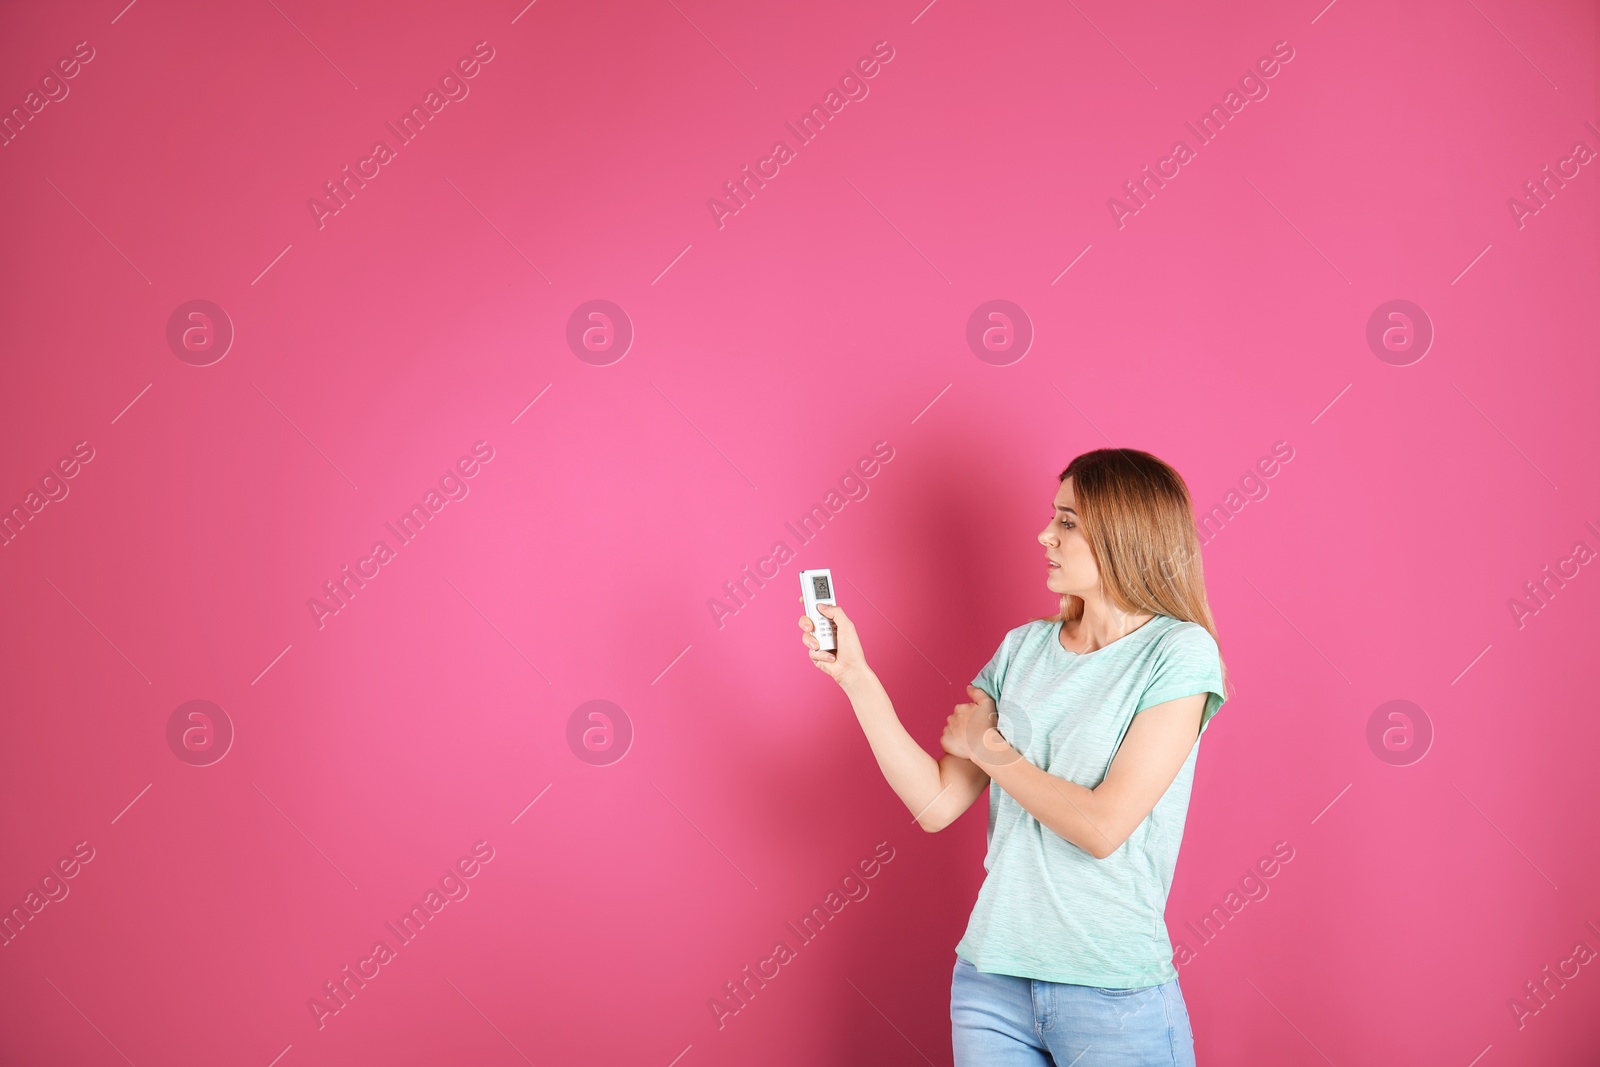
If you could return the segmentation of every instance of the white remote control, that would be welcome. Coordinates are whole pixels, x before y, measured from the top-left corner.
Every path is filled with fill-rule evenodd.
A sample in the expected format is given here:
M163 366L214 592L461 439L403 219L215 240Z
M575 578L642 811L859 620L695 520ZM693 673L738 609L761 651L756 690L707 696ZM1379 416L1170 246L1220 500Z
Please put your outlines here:
M817 605L823 603L831 605L835 604L831 571L825 568L801 571L800 576L806 614L814 624L814 634L822 651L837 652L834 623L818 610Z

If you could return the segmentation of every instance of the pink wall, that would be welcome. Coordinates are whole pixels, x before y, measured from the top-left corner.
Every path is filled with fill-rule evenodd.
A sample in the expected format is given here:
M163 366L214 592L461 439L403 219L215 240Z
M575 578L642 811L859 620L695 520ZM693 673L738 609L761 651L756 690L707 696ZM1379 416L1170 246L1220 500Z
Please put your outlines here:
M1113 5L627 3L207 4L13 5L0 32L0 106L35 107L0 150L6 212L0 503L27 515L0 553L6 722L0 904L40 907L0 951L0 1062L24 1064L949 1064L949 967L982 875L983 804L942 835L922 834L882 780L846 702L799 646L796 572L829 565L906 724L932 753L944 718L1007 628L1052 609L1034 539L1066 461L1106 442L1155 451L1185 474L1198 507L1229 516L1204 550L1209 589L1236 693L1207 737L1168 916L1203 1064L1591 1064L1600 1046L1600 867L1592 777L1599 727L1578 664L1596 645L1600 538L1593 328L1600 142L1595 7L1579 3ZM721 1027L707 1004L866 860L869 889ZM968 348L968 318L991 299L1019 306L1033 334L1025 355ZM568 346L569 320L593 299L620 306L634 334L625 353ZM787 529L877 446L887 456L810 545ZM883 60L811 144L786 128L877 47ZM586 763L568 723L594 699L621 708L610 765ZM730 614L711 604L781 539L798 552ZM1401 699L1432 735L1425 754L1385 748L1380 707ZM388 127L478 47L424 130L405 144ZM1390 300L1419 306L1434 337L1391 353L1380 340ZM442 880L455 896L405 945L387 927ZM307 1006L347 966L377 971L335 1014ZM736 213L707 206L748 165L773 175ZM347 564L370 576L335 614L307 607ZM438 512L411 544L387 529L443 479ZM1204 146L1188 128L1244 80L1236 115ZM1229 893L1275 847L1292 854L1253 902ZM345 204L309 207L346 165L370 175ZM1169 176L1151 198L1107 206L1146 165ZM194 300L211 302L212 332L181 336ZM1266 481L1248 474L1281 441L1293 457ZM1230 918L1208 942L1190 929L1217 904ZM209 735L184 704L216 706Z

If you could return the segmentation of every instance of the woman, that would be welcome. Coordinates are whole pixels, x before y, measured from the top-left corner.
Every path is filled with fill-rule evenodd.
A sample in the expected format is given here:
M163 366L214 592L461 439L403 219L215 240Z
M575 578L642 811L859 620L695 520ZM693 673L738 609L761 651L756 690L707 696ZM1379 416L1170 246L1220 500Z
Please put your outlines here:
M837 653L820 652L808 617L799 620L812 661L843 688L888 782L926 831L950 826L988 787L989 801L986 876L957 953L950 994L955 1067L1194 1065L1192 1034L1163 915L1186 816L1201 732L1225 700L1223 668L1202 581L1198 539L1187 486L1176 470L1147 452L1106 448L1079 455L1061 474L1050 523L1037 537L1046 552L1048 589L1062 598L1060 612L1010 630L946 722L937 762L908 734L864 656L853 621L835 605L819 609L836 624Z

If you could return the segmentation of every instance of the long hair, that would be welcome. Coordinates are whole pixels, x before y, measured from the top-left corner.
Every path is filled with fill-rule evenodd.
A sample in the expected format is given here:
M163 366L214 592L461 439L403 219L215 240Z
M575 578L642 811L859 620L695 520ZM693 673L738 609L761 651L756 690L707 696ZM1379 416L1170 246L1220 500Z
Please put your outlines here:
M1132 449L1093 449L1074 458L1059 479L1074 478L1074 497L1081 528L1097 565L1104 593L1114 606L1129 613L1164 615L1203 626L1218 641L1204 587L1199 538L1188 487L1176 470L1150 453ZM1060 611L1045 621L1071 621L1081 617L1085 606L1081 597L1063 593Z

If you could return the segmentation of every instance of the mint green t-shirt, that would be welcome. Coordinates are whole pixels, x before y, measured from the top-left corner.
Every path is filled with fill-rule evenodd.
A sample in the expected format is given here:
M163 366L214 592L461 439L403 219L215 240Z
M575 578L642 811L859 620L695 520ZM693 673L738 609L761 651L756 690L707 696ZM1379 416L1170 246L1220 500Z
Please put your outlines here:
M984 972L1108 988L1132 988L1162 984L1177 976L1164 913L1184 827L1199 746L1198 736L1178 775L1144 821L1112 855L1101 861L1041 824L996 783L990 781L986 876L956 954ZM1090 789L1100 785L1136 713L1182 696L1207 693L1201 733L1225 700L1218 644L1201 625L1158 614L1136 630L1091 653L1071 653L1060 644L1060 621L1035 620L1010 630L972 683L996 699L999 731L1031 764Z

